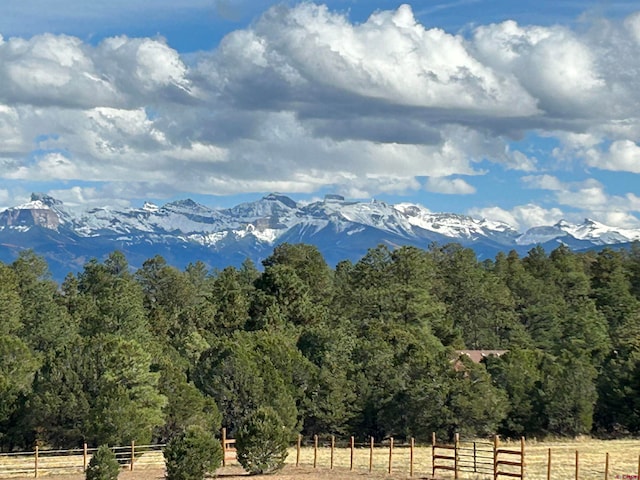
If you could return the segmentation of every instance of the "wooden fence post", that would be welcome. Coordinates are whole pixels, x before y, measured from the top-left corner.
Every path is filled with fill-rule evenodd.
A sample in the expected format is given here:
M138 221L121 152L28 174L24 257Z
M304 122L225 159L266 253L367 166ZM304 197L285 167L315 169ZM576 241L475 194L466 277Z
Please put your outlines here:
M576 450L575 455L575 480L579 480L579 454L578 450Z
M415 439L411 436L410 443L410 477L413 477L414 469L414 459Z
M520 472L520 476L521 480L525 480L525 438L523 435L521 438L521 447Z
M547 480L551 480L551 471L552 455L551 448L548 448L548 452L547 469L547 477L546 475Z
M609 454L607 451L606 456L605 465L605 469L604 480L608 480L609 472Z
M331 452L330 465L330 469L333 469L334 467L334 461L335 441L335 437L333 434L331 437Z
M317 466L318 445L318 444L318 434L314 435L314 451L313 468L315 469Z
M389 452L388 470L388 474L392 474L392 467L393 451L394 441L393 437L390 437Z
M499 440L499 436L495 434L494 439L494 456L493 454L494 460L494 480L497 480L498 474L498 454Z
M372 472L373 464L374 443L374 438L372 435L370 438L370 443L369 462L369 472Z
M35 447L34 467L34 477L37 478L39 473L38 471L39 453L39 447L37 444Z
M477 462L477 445L476 441L473 441L473 454L472 452L473 460L473 473L477 473L477 467L478 469Z
M355 440L353 436L351 436L350 439L350 470L353 470L354 466L354 456Z
M131 454L130 467L130 471L132 471L134 470L135 452L135 441L132 441L131 444ZM224 451L223 449L223 453L224 455Z
M83 472L86 472L87 468L88 456L88 452L87 445L85 442L83 445Z
M459 433L455 433L454 458L454 476L455 480L458 480L459 476L458 454L459 446Z
M300 434L298 434L296 449L296 467L298 467L300 462L301 447L302 435Z
M222 466L225 467L226 465L226 444L227 446L226 439L226 427L223 427L221 431L221 439L223 456L222 457Z
M435 474L436 468L435 461L436 441L436 436L435 432L432 432L432 478L435 478Z

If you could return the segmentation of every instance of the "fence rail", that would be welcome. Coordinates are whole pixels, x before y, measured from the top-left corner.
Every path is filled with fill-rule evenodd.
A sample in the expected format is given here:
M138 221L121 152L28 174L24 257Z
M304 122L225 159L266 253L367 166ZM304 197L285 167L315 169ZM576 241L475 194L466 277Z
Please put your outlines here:
M457 436L453 443L439 443L433 434L431 445L416 446L413 438L403 444L391 438L376 444L372 438L364 442L356 442L354 437L337 441L335 437L314 437L303 442L301 435L291 449L287 463L292 467L350 470L357 474L384 471L388 474L437 479L458 479L462 477L475 480L507 480L514 477L523 480L550 480L554 479L587 480L638 480L640 476L639 440L622 443L616 455L609 456L603 444L596 455L579 456L576 444L556 443L549 447L535 444L527 449L526 458L524 437L520 442L501 445L496 436L493 443L486 441L461 441ZM81 473L86 470L89 461L97 449L84 447L68 450L44 450L37 448L31 452L0 453L0 478L22 477ZM137 446L133 444L112 448L123 469L164 468L163 444ZM221 442L224 447L224 466L235 462L235 440L227 438L223 429Z
M0 453L0 478L33 476L37 478L42 475L67 474L81 473L86 471L89 461L98 448L88 448L85 444L83 448L64 450L44 450L37 447L31 452ZM163 444L147 445L138 446L133 443L128 446L111 447L116 459L123 469L146 468L153 468L164 467L164 458L162 452Z
M236 440L227 438L227 433L226 428L222 428L221 435L222 436L221 443L223 451L222 464L223 467L227 465L227 463L235 461L237 456L236 451L235 444Z
M524 479L525 473L525 446L524 437L521 438L520 446L520 450L499 448L497 437L496 438L494 448L494 480L497 480L499 476Z

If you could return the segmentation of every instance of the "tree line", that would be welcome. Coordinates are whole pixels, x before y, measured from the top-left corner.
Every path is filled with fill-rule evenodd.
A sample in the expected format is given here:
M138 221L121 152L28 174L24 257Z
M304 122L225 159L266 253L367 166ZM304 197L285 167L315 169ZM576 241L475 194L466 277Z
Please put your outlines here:
M12 264L0 264L0 449L7 451L43 446L63 448L91 445L166 442L192 425L215 433L223 425L232 437L257 410L269 408L289 434L409 438L427 441L434 431L441 438L499 433L505 436L633 435L640 433L640 244L626 249L576 253L563 246L549 253L537 246L522 257L513 252L480 262L473 251L456 244L395 248L375 247L357 262L344 261L331 268L313 245L281 244L258 267L248 260L240 266L211 271L200 261L178 270L159 256L148 259L140 269L132 270L123 254L116 251L103 261L91 260L60 284L52 281L45 259L25 250ZM455 353L462 349L501 349L509 352L477 364Z

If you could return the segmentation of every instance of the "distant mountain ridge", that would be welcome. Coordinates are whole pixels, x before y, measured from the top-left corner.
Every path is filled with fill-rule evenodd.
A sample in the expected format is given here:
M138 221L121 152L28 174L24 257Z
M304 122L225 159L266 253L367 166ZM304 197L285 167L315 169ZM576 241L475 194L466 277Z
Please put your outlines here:
M173 202L160 206L147 202L140 208L121 209L94 208L77 214L66 209L62 202L47 195L34 193L28 203L0 211L0 261L12 262L20 249L30 248L48 260L55 278L60 279L67 273L77 271L91 258L101 259L115 249L123 251L133 267L139 267L143 261L156 255L162 255L169 263L181 268L200 259L211 268L223 268L230 265L238 265L248 257L257 263L268 256L275 245L285 242L314 244L331 265L346 259L357 261L370 248L382 243L391 246L413 245L424 249L434 242L441 244L454 242L474 249L480 258L492 257L500 251L515 250L523 254L537 244L550 250L563 243L573 249L586 249L612 245L621 245L640 240L640 230L614 228L589 219L576 225L561 221L551 226L538 226L521 233L505 223L450 213L433 213L421 205L406 203L392 205L379 201L363 202L349 201L338 195L327 195L324 200L306 204L298 203L284 195L273 193L253 202L243 203L228 209L213 209L188 199Z

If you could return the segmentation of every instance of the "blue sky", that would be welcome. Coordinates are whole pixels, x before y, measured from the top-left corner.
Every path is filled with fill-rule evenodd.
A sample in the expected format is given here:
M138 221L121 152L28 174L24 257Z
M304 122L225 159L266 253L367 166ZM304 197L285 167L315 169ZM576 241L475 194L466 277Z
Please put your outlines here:
M434 212L455 212L504 221L521 230L566 219L577 223L587 217L615 226L640 229L640 7L636 1L538 1L472 0L396 2L376 0L337 0L318 2L252 0L113 0L104 3L81 0L25 0L0 3L0 209L23 203L33 191L49 193L70 207L137 206L148 200L160 204L187 196L212 207L229 206L276 190L304 202L335 192L350 198L420 203Z

